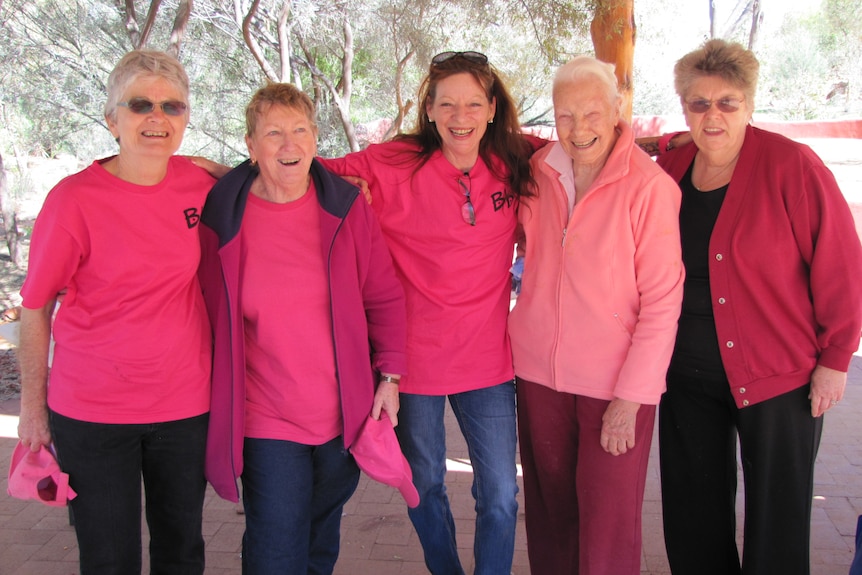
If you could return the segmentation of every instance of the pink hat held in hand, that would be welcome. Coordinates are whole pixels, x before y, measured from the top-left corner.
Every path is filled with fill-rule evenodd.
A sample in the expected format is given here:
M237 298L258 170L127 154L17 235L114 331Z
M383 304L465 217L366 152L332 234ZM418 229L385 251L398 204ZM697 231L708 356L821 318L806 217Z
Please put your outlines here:
M396 488L400 491L408 506L412 508L418 506L420 500L419 495L412 481L412 472L408 462L401 451L394 429L388 415L382 412L380 420L376 420L369 415L359 432L357 439L349 449L361 470L374 480Z
M33 452L19 441L13 452L9 471L7 492L10 496L20 499L34 499L47 505L59 507L66 506L68 501L74 499L77 495L69 485L69 475L61 471L54 455L43 444L38 452Z

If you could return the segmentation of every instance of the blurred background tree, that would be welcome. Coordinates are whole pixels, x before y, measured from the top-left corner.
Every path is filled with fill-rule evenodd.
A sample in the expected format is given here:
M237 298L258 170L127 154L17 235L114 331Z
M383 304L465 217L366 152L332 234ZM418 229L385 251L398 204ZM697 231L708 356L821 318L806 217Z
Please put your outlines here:
M446 49L482 50L505 77L527 125L552 123L549 82L554 68L577 53L592 53L597 34L590 35L590 25L599 8L632 2L626 0L312 0L8 0L0 1L0 111L0 151L13 169L16 156L71 154L85 162L116 150L102 119L106 76L123 53L140 45L177 52L192 80L192 120L181 153L203 155L231 164L245 156L243 109L252 92L267 80L292 82L309 92L319 109L321 154L334 155L362 147L367 141L410 129L416 113L415 91L432 55ZM859 114L859 63L862 47L859 16L862 0L826 0L804 12L773 17L782 0L669 0L660 3L634 2L630 30L635 49L630 73L634 114L673 114L680 112L671 81L673 61L712 34L752 44L763 64L757 111L781 118L820 118ZM619 20L610 20L609 29L624 28Z

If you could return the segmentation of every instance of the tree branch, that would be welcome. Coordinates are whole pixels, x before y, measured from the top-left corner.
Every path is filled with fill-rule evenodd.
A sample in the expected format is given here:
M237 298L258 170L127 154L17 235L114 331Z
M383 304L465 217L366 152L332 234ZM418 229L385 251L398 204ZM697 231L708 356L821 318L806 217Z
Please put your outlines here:
M169 41L169 47L167 52L177 58L179 58L180 47L185 34L186 27L193 7L193 0L180 0Z
M251 32L252 21L256 14L261 0L254 0L242 22L242 31L245 42L260 67L269 80L278 83L279 79L274 70L266 60L259 45Z
M143 29L140 36L139 43L135 48L139 49L146 46L161 4L161 0L151 0L151 2Z

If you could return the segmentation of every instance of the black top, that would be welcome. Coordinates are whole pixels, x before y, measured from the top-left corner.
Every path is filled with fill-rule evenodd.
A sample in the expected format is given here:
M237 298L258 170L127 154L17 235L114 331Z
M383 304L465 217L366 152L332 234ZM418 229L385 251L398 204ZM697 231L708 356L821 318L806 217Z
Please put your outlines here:
M709 191L697 191L692 182L692 165L679 183L682 193L680 213L680 229L683 261L686 273L683 300L678 333L670 368L675 373L707 379L722 380L726 378L720 354L713 313L709 277L709 243L712 232L727 191L728 185Z

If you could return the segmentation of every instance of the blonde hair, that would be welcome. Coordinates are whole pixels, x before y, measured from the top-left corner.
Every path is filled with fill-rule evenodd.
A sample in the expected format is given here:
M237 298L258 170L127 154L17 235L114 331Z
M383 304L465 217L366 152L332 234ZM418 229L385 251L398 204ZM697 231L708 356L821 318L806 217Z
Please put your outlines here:
M759 63L753 52L745 48L741 44L720 39L713 39L707 41L699 48L683 56L674 66L674 80L676 93L684 100L692 86L699 78L716 77L742 91L749 105L753 108L759 73Z
M313 129L317 132L317 125L315 120L316 112L314 104L309 96L292 84L270 82L255 92L246 108L245 114L246 118L246 135L250 137L254 134L258 119L274 105L280 105L303 112L309 120Z

